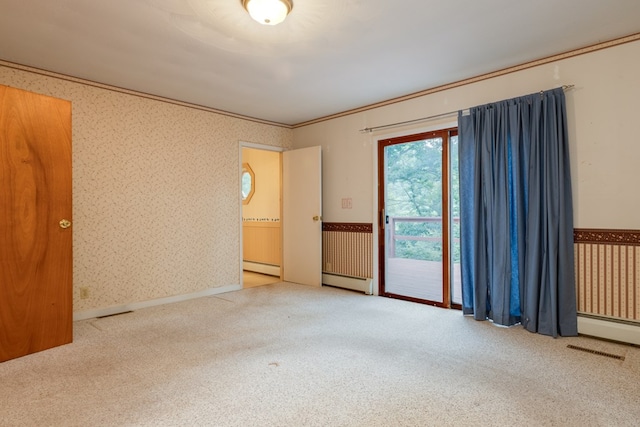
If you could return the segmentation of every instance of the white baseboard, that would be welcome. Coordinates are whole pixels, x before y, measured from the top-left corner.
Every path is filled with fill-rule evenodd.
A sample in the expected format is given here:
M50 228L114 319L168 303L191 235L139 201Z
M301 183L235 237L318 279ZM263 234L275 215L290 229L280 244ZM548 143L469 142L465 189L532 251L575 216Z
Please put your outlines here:
M606 319L578 316L578 333L585 335L638 345L640 345L640 324L636 325L612 321Z
M373 291L372 278L360 278L336 275L332 274L322 273L322 283L326 285L332 286L363 292L368 295L372 295Z
M192 299L215 295L233 291L241 290L240 284L213 288L209 288L199 292L168 297L109 307L78 312L74 313L73 320L76 321L117 314L140 309L166 304L184 301Z
M251 262L247 261L243 261L243 270L280 277L280 266Z

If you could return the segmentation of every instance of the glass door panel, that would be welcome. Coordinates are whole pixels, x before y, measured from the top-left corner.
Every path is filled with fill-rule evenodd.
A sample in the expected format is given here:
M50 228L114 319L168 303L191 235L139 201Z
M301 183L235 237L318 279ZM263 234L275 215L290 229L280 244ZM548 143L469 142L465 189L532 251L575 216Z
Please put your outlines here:
M408 298L428 301L443 304L446 296L443 285L444 236L443 215L443 137L435 137L384 146L385 169L384 175L385 237L385 268L384 287L385 293Z

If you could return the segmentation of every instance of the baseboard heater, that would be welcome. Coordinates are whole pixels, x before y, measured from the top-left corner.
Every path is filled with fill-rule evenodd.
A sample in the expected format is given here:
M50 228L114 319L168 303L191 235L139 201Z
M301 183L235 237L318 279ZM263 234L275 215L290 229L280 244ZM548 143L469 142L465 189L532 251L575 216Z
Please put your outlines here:
M345 276L327 273L322 273L322 283L326 285L362 292L368 295L373 295L373 286L371 278L365 278Z
M578 318L578 333L580 334L616 341L623 342L636 345L640 345L640 323L636 322L579 313Z
M280 276L280 266L275 265L258 263L254 262L247 261L243 261L243 270L264 274L275 276Z

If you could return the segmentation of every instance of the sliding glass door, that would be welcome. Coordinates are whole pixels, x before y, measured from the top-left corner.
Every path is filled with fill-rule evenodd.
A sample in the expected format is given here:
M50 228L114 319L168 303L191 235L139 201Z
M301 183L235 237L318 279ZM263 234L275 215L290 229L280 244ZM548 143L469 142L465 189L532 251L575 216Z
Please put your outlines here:
M461 304L459 265L459 231L457 177L457 129L448 129L440 131L424 133L379 141L379 148L380 274L380 294L388 296L418 301L445 307Z

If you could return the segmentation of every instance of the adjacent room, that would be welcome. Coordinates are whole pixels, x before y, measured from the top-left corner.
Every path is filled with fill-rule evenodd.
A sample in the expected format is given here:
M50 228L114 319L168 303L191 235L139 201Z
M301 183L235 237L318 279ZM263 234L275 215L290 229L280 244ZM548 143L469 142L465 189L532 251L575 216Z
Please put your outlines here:
M266 426L579 425L637 425L640 412L640 202L636 193L640 147L633 130L640 90L640 3L634 0L583 0L520 2L505 0L437 2L368 0L68 0L63 2L0 0L0 168L0 426L262 425Z

